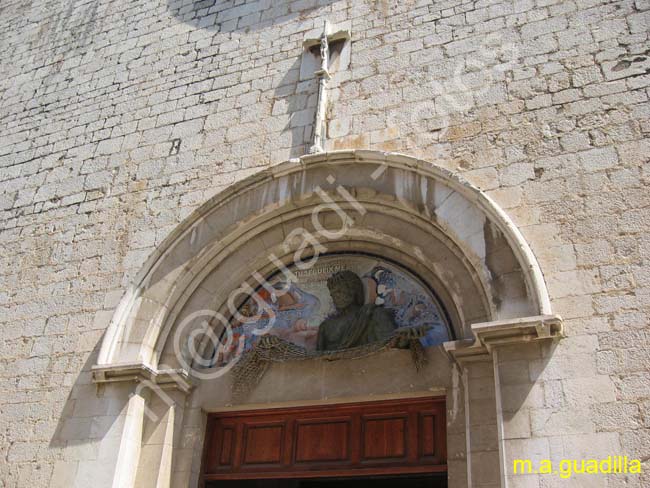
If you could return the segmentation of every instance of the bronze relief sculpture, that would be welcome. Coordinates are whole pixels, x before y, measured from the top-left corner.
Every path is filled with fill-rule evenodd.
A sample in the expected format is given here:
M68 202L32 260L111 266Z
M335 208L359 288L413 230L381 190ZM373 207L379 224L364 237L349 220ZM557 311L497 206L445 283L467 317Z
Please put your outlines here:
M222 364L234 359L233 392L235 399L242 399L258 384L270 364L279 362L309 360L335 361L364 358L392 348L409 349L416 369L420 370L426 362L425 347L439 344L449 338L448 329L437 303L428 290L405 270L378 258L353 255L349 256L323 256L315 269L296 270L297 282L273 282L273 287L286 293L275 295L273 289L260 289L259 296L273 312L274 326L261 336L253 333L256 328L266 328L270 318L262 317L233 324L233 345L241 335L247 340L241 358L231 353Z
M327 286L337 311L321 323L318 330L317 351L332 351L341 350L387 340L394 334L396 326L393 314L389 309L373 304L364 304L364 286L358 275L350 270L336 272L327 279Z

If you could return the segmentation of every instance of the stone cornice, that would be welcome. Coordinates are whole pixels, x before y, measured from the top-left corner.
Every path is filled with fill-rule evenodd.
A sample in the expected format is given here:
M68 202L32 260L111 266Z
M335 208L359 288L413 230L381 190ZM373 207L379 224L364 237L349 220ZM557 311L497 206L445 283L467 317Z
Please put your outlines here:
M193 387L187 372L181 369L170 369L156 370L149 367L142 363L121 363L123 364L105 365L96 365L91 368L93 382L97 384L102 384L120 382L149 382L163 389L176 389L184 393L188 393Z
M559 339L564 336L562 319L557 315L541 315L535 316L472 324L471 328L475 338L474 340L468 339L446 342L443 344L445 351L458 363L489 360L491 351L494 347L529 343L534 341Z

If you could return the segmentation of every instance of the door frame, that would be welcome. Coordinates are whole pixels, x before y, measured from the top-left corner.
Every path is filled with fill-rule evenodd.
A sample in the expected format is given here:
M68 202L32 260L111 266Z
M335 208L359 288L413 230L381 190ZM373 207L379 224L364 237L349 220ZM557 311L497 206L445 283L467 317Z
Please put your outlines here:
M208 481L223 480L313 478L438 473L446 472L446 397L429 395L385 400L369 400L353 402L241 410L228 410L208 414L201 469L200 487ZM306 447L299 445L300 428L304 425L321 425L326 429L336 423L345 428L347 455L332 461L312 460L312 462L300 460L298 450ZM252 462L245 467L244 457L248 456L246 441L255 429L275 430L275 440L281 444L273 460L264 459L261 463ZM369 452L375 449L367 439L382 445L382 435L402 446L402 451L392 456ZM224 434L227 430L229 443L226 460L222 462L224 455ZM369 427L373 422L378 426ZM321 447L313 447L317 452Z

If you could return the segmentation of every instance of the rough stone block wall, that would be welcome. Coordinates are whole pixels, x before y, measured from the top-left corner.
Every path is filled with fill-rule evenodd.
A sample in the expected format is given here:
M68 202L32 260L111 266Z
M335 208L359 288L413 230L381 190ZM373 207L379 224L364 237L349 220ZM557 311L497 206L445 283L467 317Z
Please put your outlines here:
M334 76L331 92L327 149L368 148L409 153L455 171L490 194L518 224L540 262L556 312L565 317L567 336L552 352L541 348L522 359L516 351L501 357L501 368L517 372L502 380L513 396L503 403L524 407L509 433L520 440L522 452L562 453L564 457L582 457L593 446L604 454L625 454L646 460L650 457L650 375L648 317L650 312L649 69L648 34L650 3L644 0L389 1L351 0L244 1L136 0L5 0L0 13L0 486L72 486L79 460L94 456L98 437L117 427L100 424L111 414L112 404L97 397L89 372L108 321L129 280L164 237L197 206L227 186L267 166L305 153L311 136L317 84L300 78L303 37L324 22L349 23L352 37L350 66ZM647 473L644 478L612 476L607 486L639 487L650 484ZM524 398L517 398L517 384L539 380L539 387ZM527 478L525 486L550 486L551 479ZM74 414L74 424L61 420Z

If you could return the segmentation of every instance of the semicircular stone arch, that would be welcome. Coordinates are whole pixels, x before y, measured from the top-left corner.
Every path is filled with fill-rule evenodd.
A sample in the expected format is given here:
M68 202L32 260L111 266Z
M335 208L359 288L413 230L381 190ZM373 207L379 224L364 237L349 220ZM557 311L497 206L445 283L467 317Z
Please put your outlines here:
M112 394L126 402L126 415L116 459L115 486L150 487L150 459L159 464L159 477L171 480L173 486L198 486L207 412L240 409L419 396L445 396L449 443L457 443L470 429L469 396L480 396L473 408L483 430L499 442L499 389L492 374L492 344L513 344L561 335L561 320L553 316L542 274L529 246L504 212L486 195L457 176L430 163L399 154L357 150L317 154L291 160L255 174L209 200L179 225L149 258L122 299L103 338L93 378L97 384L116 383ZM348 361L300 361L275 362L241 399L233 386L243 378L214 362L214 342L193 340L196 322L212 325L213 337L221 337L234 312L268 278L324 256L370 256L401 268L428 289L444 315L450 341L424 350L427 361L421 369L414 368L410 350L394 349ZM450 480L472 470L471 446L459 447L457 459L448 459ZM480 452L478 459L500 463L498 451ZM466 374L471 370L479 373L471 387ZM117 382L137 382L132 392ZM154 432L164 432L166 442L159 441Z
M255 284L252 274L267 276L278 268L278 261L288 265L294 258L298 244L288 239L296 229L307 229L330 252L364 252L389 257L418 272L439 295L450 316L457 339L472 338L471 323L550 314L549 300L539 266L522 236L502 210L485 194L457 176L430 163L401 155L369 151L340 151L307 156L280 164L246 179L208 201L188 217L161 245L148 260L121 301L102 343L97 365L140 362L155 369L166 352L166 344L175 323L185 315L199 309L223 310L230 291L245 283ZM333 209L336 205L349 219L346 235L340 235L341 216Z

